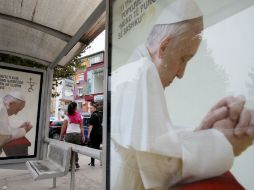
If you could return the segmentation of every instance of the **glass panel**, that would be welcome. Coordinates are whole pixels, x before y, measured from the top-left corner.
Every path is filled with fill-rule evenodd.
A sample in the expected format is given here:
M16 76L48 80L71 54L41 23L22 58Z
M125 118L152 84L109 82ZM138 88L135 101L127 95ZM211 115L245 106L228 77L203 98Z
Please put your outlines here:
M158 188L167 189L175 185L196 181L199 189L203 189L204 184L212 184L214 180L222 180L222 188L229 189L232 184L237 188L254 189L251 171L254 169L254 164L250 164L253 157L253 143L254 119L254 66L253 62L254 26L250 20L254 15L254 2L229 0L225 1L163 0L159 1L135 0L116 1L111 4L112 12L112 41L110 73L111 79L111 153L110 180L111 189L147 189ZM244 121L241 129L245 135L240 134L237 128L240 121ZM223 180L222 174L230 170L225 176L229 176L230 182ZM232 167L233 161L236 156L235 162ZM239 150L239 146L245 147ZM246 99L244 103L242 96ZM203 181L208 178L213 179Z
M0 113L0 144L0 160L6 160L26 158L31 158L36 157L37 153L37 147L39 126L40 112L40 106L42 93L42 89L43 73L39 72L32 71L28 71L21 69L10 68L0 65Z

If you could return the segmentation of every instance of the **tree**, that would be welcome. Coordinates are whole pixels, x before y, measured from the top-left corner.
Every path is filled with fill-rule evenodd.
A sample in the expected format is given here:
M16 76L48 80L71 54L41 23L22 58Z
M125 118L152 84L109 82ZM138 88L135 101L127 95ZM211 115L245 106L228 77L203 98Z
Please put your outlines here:
M56 66L54 69L53 75L52 90L52 97L55 97L59 95L55 90L58 85L59 85L58 80L66 78L70 78L74 76L77 69L85 69L84 66L81 65L81 56L79 55L72 60L64 66ZM30 67L44 69L46 70L47 67L34 61L11 55L0 53L0 62L11 63L17 65L25 66Z

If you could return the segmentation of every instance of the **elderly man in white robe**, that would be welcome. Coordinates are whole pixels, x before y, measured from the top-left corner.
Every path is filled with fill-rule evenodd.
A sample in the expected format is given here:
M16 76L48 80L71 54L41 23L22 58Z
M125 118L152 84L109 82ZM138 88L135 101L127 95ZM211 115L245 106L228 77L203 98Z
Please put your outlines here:
M112 145L111 150L111 190L118 190L167 189L178 183L185 183L221 175L230 169L233 163L233 159L253 143L254 113L244 108L245 101L243 97L227 97L218 102L206 116L197 130L193 131L179 131L172 125L168 113L164 93L164 88L170 85L175 77L182 78L188 61L193 57L199 46L201 39L199 35L203 28L203 22L202 13L193 0L177 0L163 11L148 37L146 45L138 48L134 53L129 63L119 68L112 73L111 130Z
M24 136L27 132L31 130L32 126L30 122L25 122L17 128L10 126L10 123L8 117L12 115L15 115L24 108L25 104L25 99L24 95L20 92L16 91L13 91L3 97L3 101L1 102L0 103L0 154L1 154L3 146L12 140L20 138Z

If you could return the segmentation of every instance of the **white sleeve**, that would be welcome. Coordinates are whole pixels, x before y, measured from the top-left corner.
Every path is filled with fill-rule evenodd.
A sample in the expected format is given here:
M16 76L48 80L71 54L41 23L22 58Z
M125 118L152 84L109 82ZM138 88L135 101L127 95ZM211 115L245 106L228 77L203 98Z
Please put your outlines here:
M215 129L208 129L210 130L205 130L193 132L181 132L180 137L182 144L182 154L183 168L182 172L183 182L189 182L221 175L227 171L231 168L233 163L234 157L232 146L222 133Z
M6 111L3 110L5 109L1 109L1 103L0 106L0 134L9 135L10 133L10 126L8 116Z
M142 180L142 184L144 185L145 189L167 189L172 186L178 182L182 179L182 163L181 159L157 154L155 154L147 152L136 151L135 154L139 170L140 176Z
M11 131L12 140L20 138L24 136L25 136L26 132L27 131L23 128L12 128Z
M146 188L150 188L158 186L166 187L171 186L177 183L183 183L195 181L221 175L230 169L233 163L234 156L231 144L228 141L222 133L215 129L207 129L209 130L195 131L182 131L177 134L177 138L171 133L165 134L157 139L152 150L156 154L150 153L145 153L137 152L136 156L137 158L142 180Z

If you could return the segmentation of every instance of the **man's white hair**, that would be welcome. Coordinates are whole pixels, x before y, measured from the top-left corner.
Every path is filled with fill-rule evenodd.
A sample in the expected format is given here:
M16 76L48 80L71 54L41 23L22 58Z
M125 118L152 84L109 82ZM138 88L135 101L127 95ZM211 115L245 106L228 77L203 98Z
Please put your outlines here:
M153 48L159 45L165 38L169 37L173 38L178 36L184 33L188 32L193 25L189 23L191 23L195 24L194 19L190 19L192 20L187 20L176 23L166 24L158 24L154 26L149 34L147 39L146 42L146 47ZM196 18L195 19L196 21Z
M187 31L190 26L187 25L194 19L203 17L203 14L201 10L195 0L171 0L171 2L167 5L164 8L157 19L153 28L148 37L146 42L146 46L152 48L158 46L159 43L165 38L169 36L174 37L183 33Z
M26 102L24 101L19 99L8 94L4 96L3 99L3 100L5 103L10 102Z

